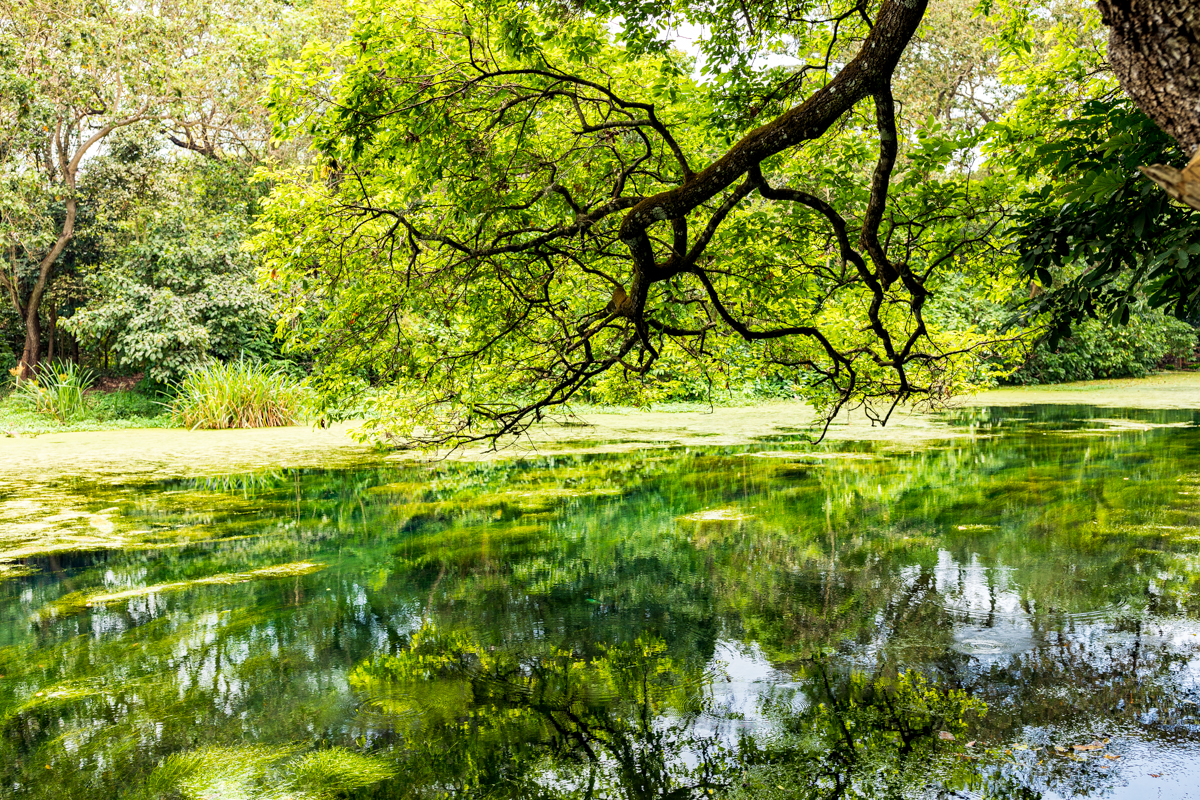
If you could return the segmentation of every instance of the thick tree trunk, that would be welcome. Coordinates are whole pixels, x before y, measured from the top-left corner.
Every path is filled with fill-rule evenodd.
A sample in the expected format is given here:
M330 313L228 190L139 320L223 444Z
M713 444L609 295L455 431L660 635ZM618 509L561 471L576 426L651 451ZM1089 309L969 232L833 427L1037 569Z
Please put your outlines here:
M1200 149L1200 4L1195 0L1097 0L1104 21L1110 28L1108 55L1113 69L1123 88L1139 107L1179 143L1186 156L1191 157Z

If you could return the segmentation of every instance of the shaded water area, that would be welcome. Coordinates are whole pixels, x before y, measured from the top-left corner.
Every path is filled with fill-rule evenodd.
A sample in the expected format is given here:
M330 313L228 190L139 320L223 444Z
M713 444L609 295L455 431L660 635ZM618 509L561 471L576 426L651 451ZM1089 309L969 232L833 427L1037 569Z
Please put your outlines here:
M335 470L291 469L203 479L123 482L85 477L0 484L0 798L838 797L1196 797L1200 779L1200 418L1193 412L1042 406L964 411L955 422L970 434L919 446L840 442L810 448L784 435L741 448L676 448L473 463L371 463Z

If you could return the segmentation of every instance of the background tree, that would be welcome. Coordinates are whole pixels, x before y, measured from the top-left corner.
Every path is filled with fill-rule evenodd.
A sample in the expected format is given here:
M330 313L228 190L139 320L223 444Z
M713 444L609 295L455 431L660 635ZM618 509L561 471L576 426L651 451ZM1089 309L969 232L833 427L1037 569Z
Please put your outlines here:
M0 178L3 184L0 217L6 252L2 287L24 324L21 366L26 376L42 356L43 300L64 265L64 256L80 224L82 175L112 133L135 124L153 122L168 141L207 159L233 164L252 164L276 154L270 144L269 126L260 103L269 64L273 59L296 54L309 35L332 35L342 14L334 3L310 2L297 7L269 0L246 4L215 4L178 0L146 6L116 2L63 3L58 0L0 0L0 83L5 89L0 109Z
M899 116L911 127L923 127L930 118L951 129L975 131L1003 116L1020 94L1020 87L1002 79L1001 72L1002 51L988 43L1003 29L998 16L978 13L976 0L933 0L911 43L900 62L894 82L894 91L900 106Z
M266 297L255 284L255 262L243 248L263 185L250 180L245 164L209 158L174 158L174 153L162 151L157 130L132 127L112 138L104 155L92 160L80 191L95 209L95 219L74 243L89 246L95 257L78 269L82 300L73 314L61 324L86 348L104 355L104 366L143 371L155 384L176 381L209 358L272 360L272 324Z
M166 7L161 16L111 3L64 4L53 0L3 0L0 11L7 23L0 32L5 85L1 130L7 132L0 152L8 190L6 229L8 256L3 280L6 293L23 320L26 335L20 364L26 374L38 363L41 343L40 309L54 267L74 233L79 207L77 181L85 157L112 131L165 113L175 91L170 68L184 58L182 42L190 40L187 19L178 18Z

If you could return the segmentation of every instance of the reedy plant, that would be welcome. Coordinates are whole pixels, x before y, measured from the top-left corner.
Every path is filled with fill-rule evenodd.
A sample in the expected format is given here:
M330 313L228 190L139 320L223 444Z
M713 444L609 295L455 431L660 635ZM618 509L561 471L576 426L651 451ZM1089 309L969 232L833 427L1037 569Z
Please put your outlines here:
M55 417L60 422L64 424L82 415L88 407L87 393L94 381L94 373L74 363L65 361L54 364L44 365L35 370L33 377L23 381L18 380L17 395L35 408L37 412Z
M293 424L303 418L306 405L306 392L298 380L278 370L243 358L225 363L211 362L191 370L181 384L177 396L170 407L175 423L191 429L217 429L271 427Z

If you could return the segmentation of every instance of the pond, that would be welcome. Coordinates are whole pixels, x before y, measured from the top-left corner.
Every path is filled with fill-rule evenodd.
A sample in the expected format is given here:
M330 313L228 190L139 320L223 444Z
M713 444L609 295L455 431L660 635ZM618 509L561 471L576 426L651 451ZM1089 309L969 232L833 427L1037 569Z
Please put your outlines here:
M27 798L623 798L928 796L985 797L1195 797L1200 778L1200 415L1192 412L1041 406L960 411L957 437L919 445L841 442L812 447L782 435L743 448L648 447L636 452L465 462L408 463L383 460L332 470L294 469L184 480L62 478L7 486L0 495L0 797Z

